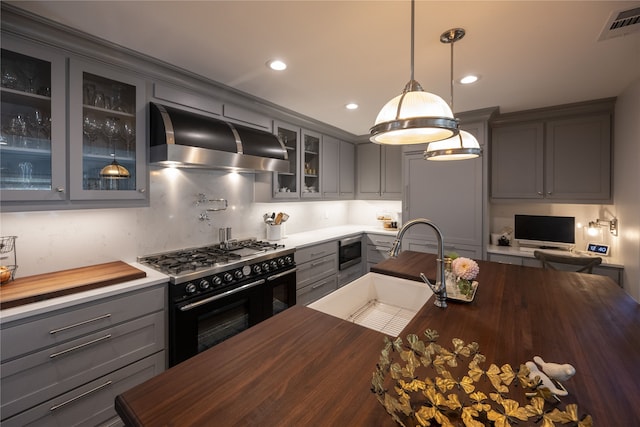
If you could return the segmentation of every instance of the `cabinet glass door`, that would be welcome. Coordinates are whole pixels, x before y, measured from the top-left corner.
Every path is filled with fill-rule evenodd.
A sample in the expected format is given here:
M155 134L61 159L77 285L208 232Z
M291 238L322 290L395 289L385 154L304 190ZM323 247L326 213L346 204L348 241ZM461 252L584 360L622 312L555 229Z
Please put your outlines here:
M317 198L321 197L320 180L320 172L321 162L320 157L321 151L321 135L307 131L303 131L302 135L304 143L303 156L303 167L302 198Z
M60 200L65 198L64 189L65 179L64 158L65 152L64 123L65 119L64 86L64 59L27 44L12 43L11 40L3 40L1 54L1 85L0 89L1 103L0 126L0 186L2 201L15 201Z
M274 172L273 185L274 198L299 198L299 193L298 181L299 173L299 165L298 160L299 156L300 134L299 129L291 125L282 124L275 122L275 129L276 133L285 145L287 151L290 167L290 171L286 173Z
M143 191L137 191L146 187L143 174L146 174L144 148L144 84L126 75L105 73L106 69L95 69L92 65L73 62L71 72L71 138L70 145L71 171L70 178L72 199L117 199L144 198Z

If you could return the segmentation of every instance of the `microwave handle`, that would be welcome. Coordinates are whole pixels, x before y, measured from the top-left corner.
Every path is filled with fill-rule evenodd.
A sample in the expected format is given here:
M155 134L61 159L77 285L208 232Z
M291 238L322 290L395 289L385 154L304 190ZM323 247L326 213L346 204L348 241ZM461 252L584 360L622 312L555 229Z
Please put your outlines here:
M360 242L362 241L362 237L360 236L355 236L357 237L353 237L340 240L339 243L340 246L345 246Z

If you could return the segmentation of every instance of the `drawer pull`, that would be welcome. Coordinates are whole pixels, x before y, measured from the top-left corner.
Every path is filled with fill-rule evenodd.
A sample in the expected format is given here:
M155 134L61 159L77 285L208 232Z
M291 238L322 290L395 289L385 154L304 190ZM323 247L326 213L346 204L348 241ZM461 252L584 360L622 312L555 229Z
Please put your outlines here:
M78 395L66 401L59 404L55 405L50 408L50 411L54 411L63 407L77 400L87 396L88 395L98 391L112 384L112 383L111 379L105 383L85 392Z
M73 351L81 349L85 347L111 338L111 334L109 334L104 336L87 342L56 353L51 354L49 357L52 359L59 356L66 354Z
M310 256L313 257L321 255L325 253L327 251L320 251L322 252L312 253L311 252Z
M376 251L387 252L391 249L391 246L376 246L375 249Z
M314 268L322 265L332 261L333 260L326 260L322 261L313 263L310 264L312 268Z
M80 326L85 325L89 323L104 319L111 317L111 313L107 313L107 314L91 319L74 324L56 329L52 330L48 333L53 334Z
M327 281L324 281L319 283L311 286L312 289L316 289L321 287L327 284Z

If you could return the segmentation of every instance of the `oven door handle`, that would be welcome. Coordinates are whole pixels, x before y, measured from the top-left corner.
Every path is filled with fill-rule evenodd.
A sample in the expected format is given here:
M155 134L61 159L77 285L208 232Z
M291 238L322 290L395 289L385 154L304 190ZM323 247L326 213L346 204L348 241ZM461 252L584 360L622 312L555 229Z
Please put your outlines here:
M179 307L180 311L185 312L203 305L226 297L250 288L261 285L265 283L265 279L260 279L260 280L246 284L237 288L232 289L221 294L216 295Z
M297 267L294 268L271 276L270 275L267 279L267 281L272 281L282 277L289 274L293 273L297 271Z

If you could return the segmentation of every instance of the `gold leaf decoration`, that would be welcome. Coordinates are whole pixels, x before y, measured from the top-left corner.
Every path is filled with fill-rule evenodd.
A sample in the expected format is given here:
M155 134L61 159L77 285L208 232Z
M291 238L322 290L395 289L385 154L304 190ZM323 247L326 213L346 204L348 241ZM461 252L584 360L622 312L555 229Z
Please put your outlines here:
M415 334L408 335L405 342L399 337L395 339L385 338L379 361L372 376L371 390L397 424L403 426L449 426L482 427L490 425L496 427L506 427L518 425L533 425L541 427L593 427L593 421L590 415L579 416L577 404L567 404L563 411L559 406L560 400L542 385L539 377L529 378L530 372L524 363L515 372L509 364L490 364L486 370L482 367L487 358L479 352L479 346L475 341L468 344L454 337L451 350L436 343L439 336L436 330L426 330L423 341ZM509 397L509 386L517 379L515 390L521 390L522 395L530 398L527 405Z

